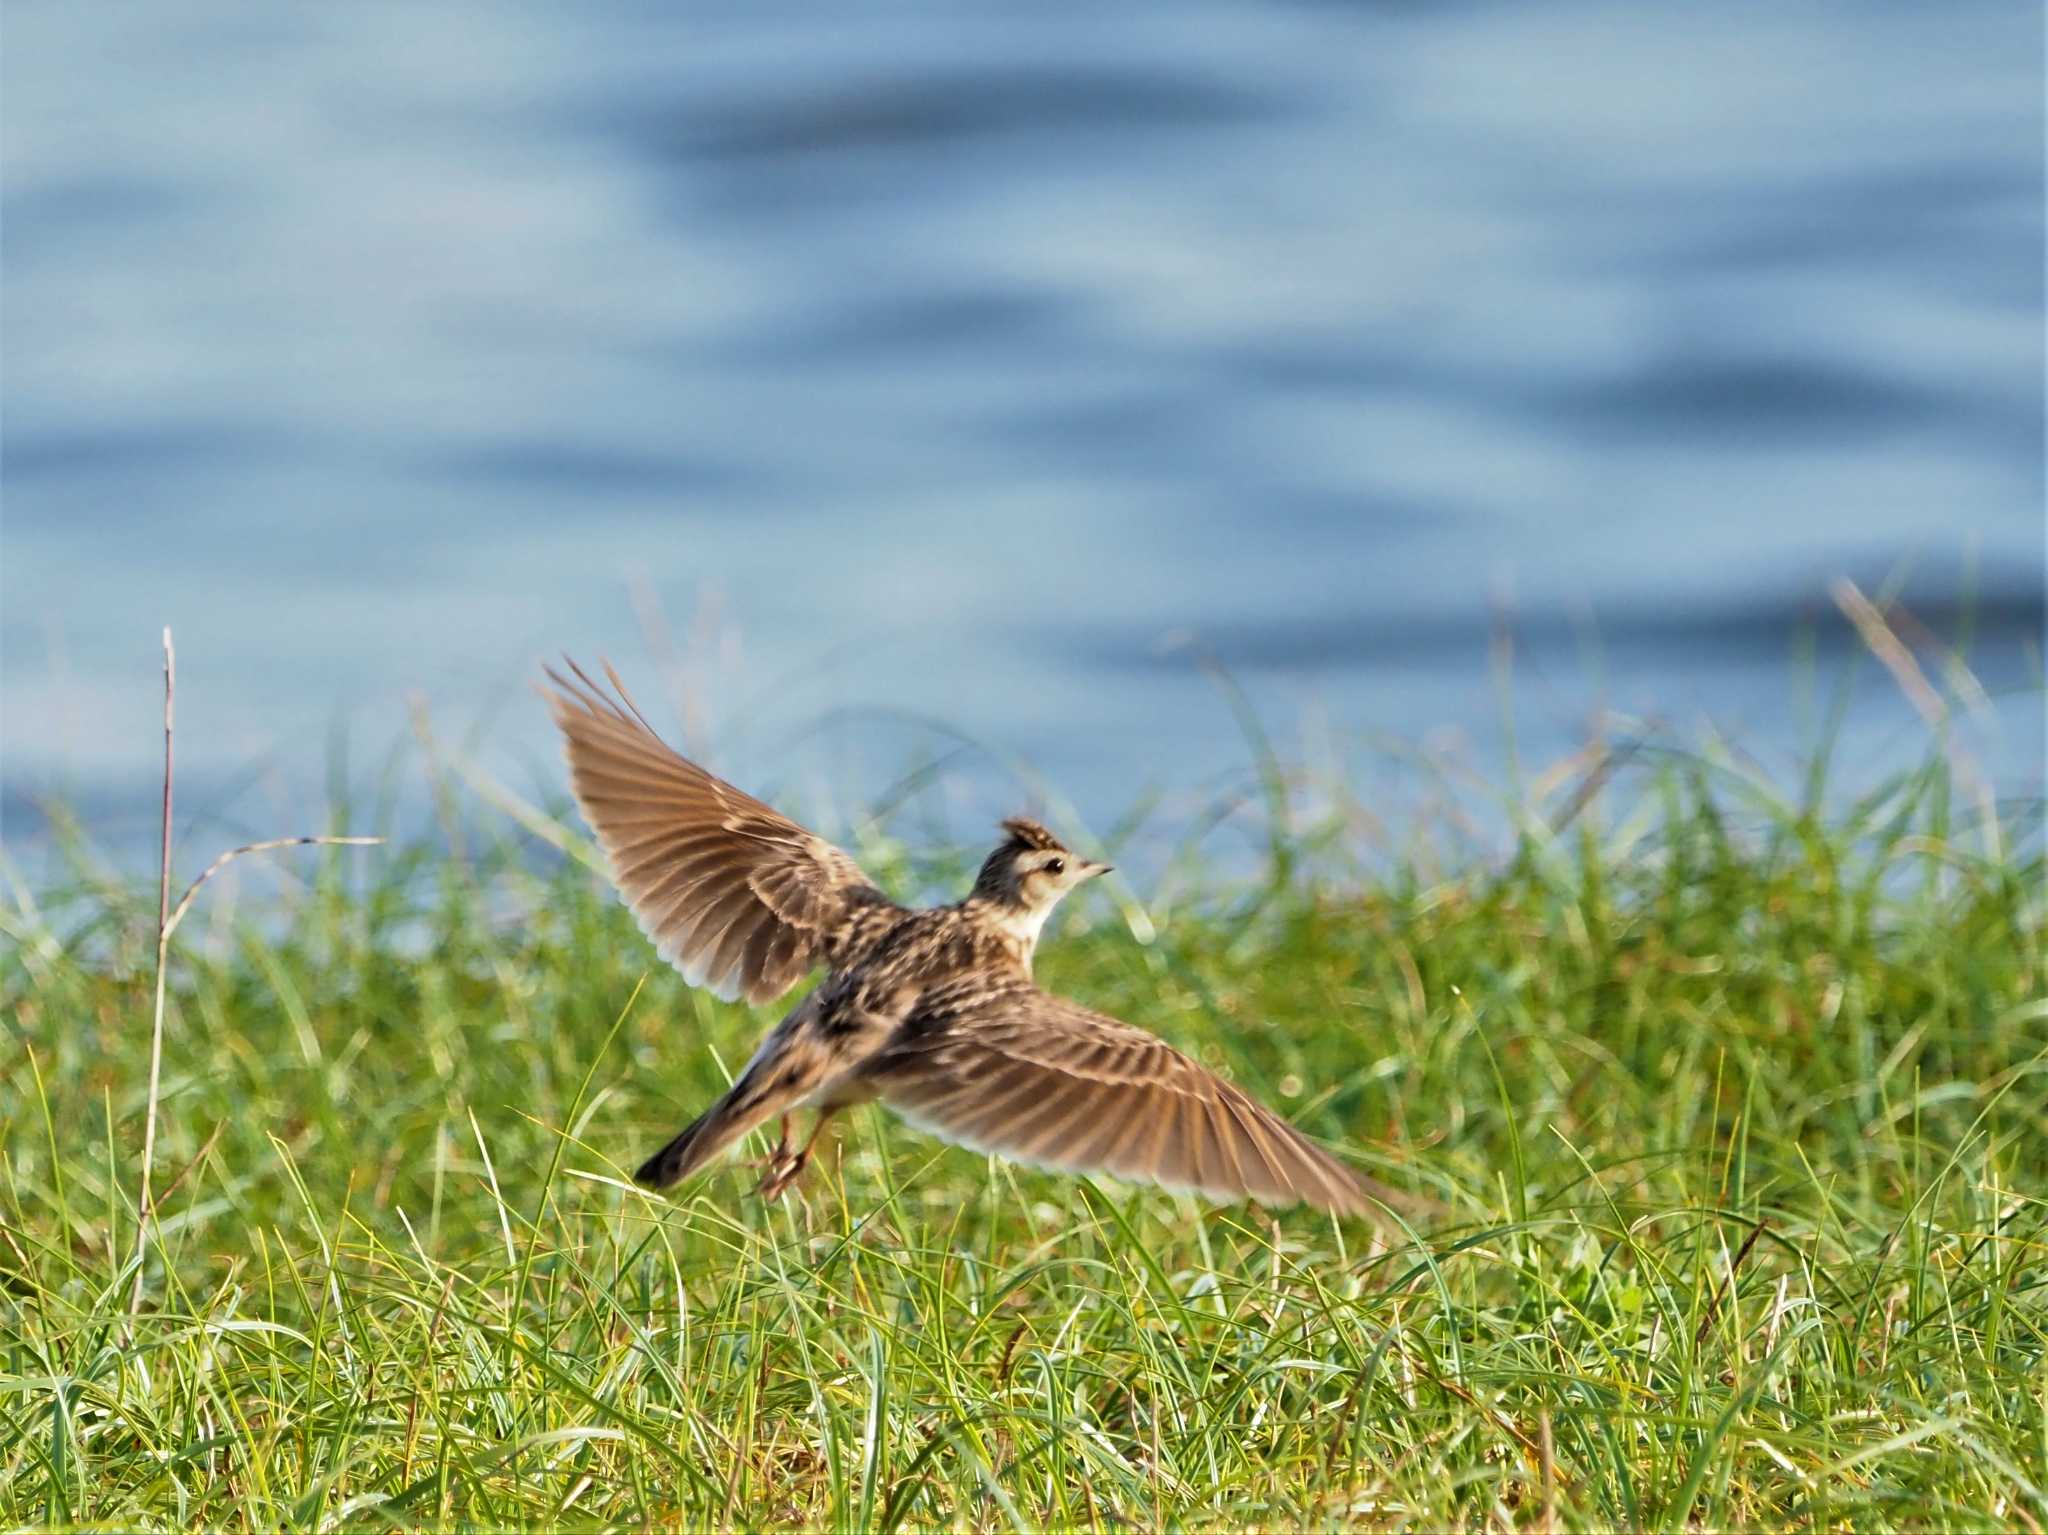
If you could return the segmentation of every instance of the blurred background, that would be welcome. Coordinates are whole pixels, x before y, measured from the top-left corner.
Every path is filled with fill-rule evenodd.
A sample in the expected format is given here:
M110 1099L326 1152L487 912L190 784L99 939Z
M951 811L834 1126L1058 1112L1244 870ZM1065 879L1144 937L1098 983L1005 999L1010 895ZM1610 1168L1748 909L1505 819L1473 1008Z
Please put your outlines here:
M961 836L1033 800L1101 832L1150 795L1166 823L1249 780L1253 759L1218 664L1287 757L1395 779L1419 762L1501 781L1606 739L1727 742L1742 759L1789 772L1838 719L1844 784L1925 751L1928 728L1829 599L1836 577L1901 599L1900 631L1962 708L1958 735L2002 796L2039 796L2043 769L2043 53L2039 7L2012 5L1382 3L1045 5L10 6L4 33L4 441L0 441L0 840L32 866L58 797L117 860L150 863L160 762L160 626L179 640L180 817L202 842L316 829L332 792L368 796L425 719L441 749L524 797L560 794L563 778L530 679L557 652L612 656L661 723L736 778L832 817L913 786Z

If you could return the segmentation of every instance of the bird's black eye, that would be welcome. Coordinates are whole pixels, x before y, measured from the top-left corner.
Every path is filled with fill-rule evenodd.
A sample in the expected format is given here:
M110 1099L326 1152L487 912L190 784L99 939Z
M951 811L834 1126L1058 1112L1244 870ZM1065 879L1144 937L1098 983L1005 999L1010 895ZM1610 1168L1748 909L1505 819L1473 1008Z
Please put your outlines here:
M1044 865L1045 872L1056 876L1064 873L1066 866L1065 861L1060 858L1053 858Z

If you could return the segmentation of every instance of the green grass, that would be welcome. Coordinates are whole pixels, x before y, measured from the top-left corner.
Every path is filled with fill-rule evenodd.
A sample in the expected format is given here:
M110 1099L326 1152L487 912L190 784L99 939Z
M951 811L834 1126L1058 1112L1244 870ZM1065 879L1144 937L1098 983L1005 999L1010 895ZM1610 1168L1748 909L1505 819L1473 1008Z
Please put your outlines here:
M0 957L0 1522L132 1527L517 1525L1706 1527L2039 1528L2048 1523L2048 1035L2038 805L1991 835L1956 809L1939 760L1825 816L1743 775L1683 762L1616 784L1558 835L1533 828L1508 864L1434 873L1420 856L1337 877L1348 834L1298 817L1275 848L1285 879L1186 884L1159 931L1098 895L1056 926L1040 956L1041 981L1168 1035L1389 1181L1435 1194L1449 1209L1413 1236L1038 1174L942 1147L873 1110L850 1116L795 1198L764 1207L732 1166L664 1201L632 1191L621 1172L719 1090L768 1019L686 991L584 866L518 846L314 855L311 887L242 921L202 906L176 951L156 1187L169 1187L132 1337L125 1326L145 1088L154 897L91 877L11 899ZM916 881L880 841L866 855L894 881Z

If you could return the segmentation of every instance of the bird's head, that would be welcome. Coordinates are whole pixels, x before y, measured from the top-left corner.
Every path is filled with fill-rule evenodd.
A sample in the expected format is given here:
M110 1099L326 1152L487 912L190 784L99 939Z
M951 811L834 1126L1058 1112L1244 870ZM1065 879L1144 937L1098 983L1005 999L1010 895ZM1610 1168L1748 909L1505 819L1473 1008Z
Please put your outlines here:
M1012 911L1029 926L1032 937L1062 896L1089 880L1111 871L1111 865L1082 857L1065 848L1046 828L1034 821L1017 816L1001 823L1007 839L987 856L976 879L974 895Z

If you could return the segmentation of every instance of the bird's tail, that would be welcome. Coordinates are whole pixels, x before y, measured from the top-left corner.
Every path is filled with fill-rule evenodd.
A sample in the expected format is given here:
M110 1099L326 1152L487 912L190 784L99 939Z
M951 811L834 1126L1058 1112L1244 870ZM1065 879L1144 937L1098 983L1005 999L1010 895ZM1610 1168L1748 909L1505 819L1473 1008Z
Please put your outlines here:
M640 1166L634 1175L635 1182L652 1189L662 1189L681 1181L745 1132L752 1125L734 1122L731 1115L723 1113L725 1106L722 1102L689 1125Z
M787 1102L787 1095L776 1095L774 1102L748 1074L701 1116L683 1130L640 1166L634 1176L637 1183L654 1190L669 1187L698 1169L776 1111L777 1102Z

